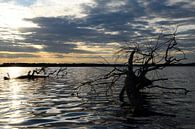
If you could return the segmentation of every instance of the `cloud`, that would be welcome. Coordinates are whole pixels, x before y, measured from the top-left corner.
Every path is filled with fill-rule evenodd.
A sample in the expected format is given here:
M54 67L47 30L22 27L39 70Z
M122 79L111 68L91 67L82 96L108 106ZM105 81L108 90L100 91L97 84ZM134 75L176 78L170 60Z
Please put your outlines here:
M65 0L64 1L50 0L37 0L34 4L30 6L31 10L32 10L34 15L37 17L49 17L66 16L71 16L79 18L85 17L87 15L85 11L82 7L83 5L88 6L93 6L95 4L93 0L73 0L69 1Z
M194 46L195 28L195 20L194 13L195 15L194 2L190 0L183 1L179 0L166 0L162 1L156 0L149 1L141 0L125 0L121 1L115 0L73 0L69 1L45 0L28 1L17 0L1 1L0 2L1 10L4 9L4 13L0 13L1 22L0 23L0 32L3 36L0 39L0 51L7 50L5 51L30 52L37 52L60 53L60 55L73 53L76 54L105 54L105 50L109 52L114 51L117 46L110 46L110 44L115 43L121 45L125 42L144 37L154 36L162 30L169 32L173 32L175 27L179 25L178 32L178 37L180 44L188 50L190 46ZM3 21L7 13L12 17L12 12L13 16L18 15L18 17L6 20L10 22ZM16 20L16 24L11 21ZM2 24L3 22L7 24Z
M182 5L181 7L189 9L189 8L193 8L195 5L195 1L193 0L188 0L182 1L184 0L167 0L166 3L168 6L179 5L183 4Z
M0 58L28 58L37 57L35 58L40 57L40 56L34 54L21 52L15 52L5 51L1 51L0 54Z

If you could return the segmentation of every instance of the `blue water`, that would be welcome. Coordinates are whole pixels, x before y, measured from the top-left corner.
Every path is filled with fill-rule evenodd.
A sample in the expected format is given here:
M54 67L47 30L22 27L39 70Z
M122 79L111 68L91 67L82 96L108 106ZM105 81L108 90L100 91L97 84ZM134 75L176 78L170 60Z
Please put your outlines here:
M62 78L50 77L51 78L33 80L23 79L14 79L15 76L26 74L31 68L0 68L0 128L4 129L21 128L53 128L66 129L70 128L87 129L116 129L120 128L151 129L194 129L195 127L195 67L170 67L162 71L158 72L158 75L162 77L168 77L170 80L157 83L159 85L167 87L184 87L191 91L186 96L183 91L168 90L164 90L156 88L146 90L147 94L147 98L146 99L151 110L166 114L173 114L170 116L162 116L158 115L146 116L133 116L127 107L122 107L118 99L118 94L123 85L123 79L120 80L110 93L106 94L105 90L105 86L99 86L96 93L90 89L87 85L80 90L79 96L72 95L73 89L79 85L79 83L87 80L96 78L96 76L106 73L110 68L91 68L88 67L84 68L68 68L67 70L68 74ZM9 80L3 80L3 76L6 76L7 71L13 79ZM53 70L57 68L49 68L48 70Z

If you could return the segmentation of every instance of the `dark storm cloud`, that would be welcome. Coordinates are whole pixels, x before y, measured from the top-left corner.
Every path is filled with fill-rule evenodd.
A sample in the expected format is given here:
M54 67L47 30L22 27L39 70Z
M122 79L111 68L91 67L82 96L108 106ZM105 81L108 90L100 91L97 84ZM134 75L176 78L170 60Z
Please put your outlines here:
M46 39L46 41L51 41L52 43L59 42L70 41L93 42L110 42L111 38L112 40L112 35L108 36L101 32L100 33L97 29L99 28L94 28L94 29L92 28L102 24L97 23L95 24L90 23L92 19L88 19L84 20L79 19L72 21L67 18L68 17L56 18L45 18L41 17L43 18L36 18L30 21L32 21L37 24L41 27L38 29L33 29L33 28L27 31L29 31L35 32L34 33L31 38L32 39L36 39L36 35L41 41L45 41L43 40Z
M21 33L32 32L32 34L23 36L25 38L22 42L28 43L32 43L36 45L42 45L46 46L43 50L49 52L72 53L91 53L88 51L74 49L78 47L74 42L83 42L89 45L98 44L102 47L108 43L117 42L122 43L122 42L131 40L137 36L150 36L155 34L160 27L165 28L174 25L188 26L189 25L195 25L195 10L189 1L181 2L177 2L173 4L170 3L171 0L152 0L148 1L142 0L125 0L121 1L115 0L96 0L96 7L83 6L83 9L87 12L87 17L81 18L77 18L64 16L58 17L39 17L31 19L26 19L27 21L31 21L39 26L39 28L24 28L20 30ZM187 35L186 38L181 41L183 47L188 47L194 45L194 34L195 36L194 28L188 28L178 33L181 35ZM22 48L16 48L12 48L19 51L23 51ZM39 51L35 49L28 50L26 51Z
M93 43L100 43L121 42L129 40L129 35L133 35L134 31L138 31L138 29L132 28L131 29L131 24L127 24L133 22L135 21L133 21L137 14L142 16L143 11L138 8L134 7L134 5L125 5L125 9L124 7L120 8L118 8L119 10L118 11L110 12L106 5L110 3L111 2L103 1L98 1L97 3L97 7L92 9L91 7L90 9L86 6L86 10L90 10L88 16L84 19L70 19L70 17L51 18L46 18L42 17L33 19L27 19L39 25L41 27L37 29L33 29L26 30L26 29L23 31L30 31L34 33L31 36L25 37L27 40L27 42L40 43L40 42L45 44L48 46L54 46L61 43L62 44L65 42L75 42L80 41L78 42ZM112 34L112 32L117 32L117 34ZM146 30L145 29L146 33L150 33ZM141 25L144 22L140 22ZM136 12L135 14L132 12Z
M168 0L150 0L152 1L139 0L141 4L142 4L146 11L147 12L151 14L163 17L175 19L173 18L181 18L181 17L183 18L190 17L194 16L195 10L194 8L190 8L193 7L191 4L191 7L185 8L184 7L185 5L189 5L192 3L188 2L178 2L177 4L171 5L167 4L169 3Z
M154 29L150 29L149 22L150 19L162 17L163 18L167 18L167 21L159 21L155 23L158 28L162 25L174 25L182 23L183 24L193 24L195 19L187 20L183 19L174 21L172 19L193 17L195 9L188 9L182 8L182 4L183 3L171 6L168 6L166 1L162 1L154 0L146 3L146 2L137 1L133 0L125 1L125 5L123 5L115 10L114 6L112 12L108 6L111 1L116 3L119 2L115 0L107 1L103 0L99 0L96 7L92 8L86 7L86 10L88 10L88 17L84 19L71 19L70 17L52 18L46 18L40 17L42 18L29 19L40 26L40 28L33 30L28 30L36 33L29 38L26 39L36 43L41 41L48 45L54 44L57 42L63 43L69 41L73 42L77 41L93 43L103 43L114 42L114 41L118 42L125 41L129 40L131 36L134 37L134 32L138 32L145 35L150 35L154 33ZM117 35L105 34L105 32L113 32L116 31L119 33ZM139 21L136 20L143 17L145 17L149 20L145 20L143 19ZM145 26L147 28L142 28ZM99 30L103 29L103 31Z

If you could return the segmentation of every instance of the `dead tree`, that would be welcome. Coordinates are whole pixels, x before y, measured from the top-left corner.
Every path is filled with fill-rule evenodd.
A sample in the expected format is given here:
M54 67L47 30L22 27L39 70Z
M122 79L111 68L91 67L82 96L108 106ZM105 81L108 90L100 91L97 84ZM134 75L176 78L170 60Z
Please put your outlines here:
M130 104L136 107L139 103L138 96L140 95L140 91L146 88L152 88L156 87L160 88L176 90L184 90L187 94L188 90L184 88L176 88L157 86L153 85L153 81L167 80L167 78L159 78L152 80L147 77L147 74L155 70L159 70L163 69L167 66L177 64L181 61L185 59L185 55L183 51L178 47L178 44L176 40L176 30L173 34L168 34L160 33L157 38L154 39L145 43L141 42L142 43L135 43L127 45L122 46L118 52L117 51L118 58L126 56L128 59L127 64L126 62L127 67L122 69L115 67L109 72L105 75L101 76L94 80L90 80L82 83L76 88L77 90L83 86L88 85L90 85L94 90L94 91L98 88L95 86L102 85L106 85L107 89L108 90L112 89L113 85L123 76L125 76L125 79L124 86L121 91L119 95L119 97L120 101L124 102L124 95L126 92L128 100ZM134 66L139 66L137 67Z
M178 47L178 44L176 40L176 31L172 34L165 34L161 33L156 40L150 41L146 43L135 43L134 46L123 46L119 52L118 53L124 55L122 54L127 54L128 56L128 65L127 63L128 68L126 74L125 84L120 94L120 100L124 102L124 92L126 91L127 96L129 101L134 104L133 100L136 100L137 94L139 94L141 89L155 87L167 89L178 89L185 90L185 93L189 91L184 88L170 88L152 85L154 81L167 80L167 78L160 78L153 80L148 79L147 76L148 73L153 71L165 68L167 66L177 64L181 61L185 59L185 55L183 51ZM135 67L134 68L135 64L139 64L139 67Z

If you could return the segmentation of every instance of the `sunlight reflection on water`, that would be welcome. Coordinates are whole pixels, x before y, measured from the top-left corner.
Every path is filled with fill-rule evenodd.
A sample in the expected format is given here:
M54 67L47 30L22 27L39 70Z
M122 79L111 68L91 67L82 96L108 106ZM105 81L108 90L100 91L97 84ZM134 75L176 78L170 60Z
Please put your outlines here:
M183 129L194 128L195 118L195 98L194 94L195 90L193 86L195 83L195 70L192 68L184 68L186 67L179 68L175 67L173 68L169 68L161 72L161 75L172 79L161 84L176 87L185 87L191 90L190 94L184 95L182 93L176 94L172 94L159 89L149 90L148 97L151 108L161 112L172 114L176 114L176 117L160 116L134 117L125 109L120 107L120 104L118 100L118 91L116 90L113 96L106 96L103 92L98 97L93 94L83 94L85 98L76 97L71 95L74 86L77 86L77 82L80 82L88 78L96 76L103 73L102 69L88 68L68 68L68 75L63 78L55 78L32 80L21 80L15 79L7 80L3 80L3 76L5 76L7 72L14 71L18 74L26 74L30 68L21 68L13 71L14 68L0 68L0 117L0 127L5 128L25 128L23 127L42 128L85 128L138 128L181 128ZM115 89L121 89L121 85L117 85Z

